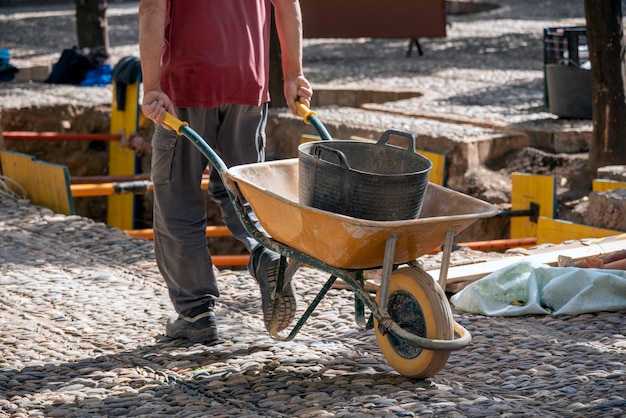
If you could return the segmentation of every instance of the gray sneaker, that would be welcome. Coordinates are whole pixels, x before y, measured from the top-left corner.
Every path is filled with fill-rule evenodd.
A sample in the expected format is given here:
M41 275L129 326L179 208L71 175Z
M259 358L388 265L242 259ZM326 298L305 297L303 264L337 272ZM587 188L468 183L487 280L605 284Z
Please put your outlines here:
M196 342L210 343L218 340L218 334L214 309L214 304L211 302L210 304L197 308L192 309L188 316L178 315L172 315L168 320L166 326L166 336L173 338L184 338Z
M259 284L262 298L262 308L265 326L267 330L271 332L274 325L277 332L286 329L294 318L297 310L296 293L294 284L290 277L284 277L283 290L276 292L276 287L279 271L280 256L270 250L264 249L262 253L258 255L254 276ZM275 311L276 318L272 318Z

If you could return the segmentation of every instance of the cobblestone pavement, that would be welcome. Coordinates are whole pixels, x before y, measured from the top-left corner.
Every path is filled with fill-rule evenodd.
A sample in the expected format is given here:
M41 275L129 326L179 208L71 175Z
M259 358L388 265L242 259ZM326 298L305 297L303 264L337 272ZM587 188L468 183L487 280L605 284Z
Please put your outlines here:
M163 336L164 323L172 308L155 266L151 242L127 237L123 232L86 218L59 215L25 201L2 196L0 200L0 324L0 417L193 416L375 417L404 416L471 417L623 417L626 413L626 337L624 327L626 312L589 314L572 317L533 316L504 318L455 313L455 320L473 333L473 342L465 349L453 352L444 368L433 377L419 382L401 376L385 363L372 330L362 331L355 324L351 291L332 289L292 342L273 341L263 327L258 288L252 278L243 272L223 271L219 277L223 294L216 309L221 340L212 346L170 340ZM302 311L319 290L327 276L316 270L303 268L295 277Z
M336 416L357 417L429 416L440 417L620 417L626 416L626 312L589 314L570 317L539 316L496 318L454 312L455 319L473 334L473 343L465 349L453 352L444 368L436 376L419 382L403 377L388 366L379 349L373 332L358 330L350 291L333 289L292 342L272 341L263 326L258 288L250 276L240 271L221 272L222 297L216 307L221 341L208 347L164 338L164 322L172 308L155 265L151 242L129 238L118 230L82 217L58 215L28 202L1 195L0 210L0 416L93 417L117 416L314 417ZM492 123L524 123L529 120L566 127L588 126L588 122L558 121L542 108L541 28L555 24L582 24L582 2L494 0L501 8L475 17L452 17L447 38L424 41L425 56L404 59L406 41L364 40L306 41L305 59L312 81L322 86L397 88L429 92L424 98L381 105L387 109L467 117ZM53 60L63 48L73 45L72 37L63 38L71 25L71 11L61 9L46 16L47 26L29 12L17 20L31 23L30 30L14 22L13 14L0 10L1 43L11 45L17 60ZM2 84L0 94L3 106L36 106L61 102L110 104L109 89L66 87L24 83ZM110 3L114 56L136 55L135 5ZM295 277L302 309L316 294L327 276L317 270L302 268ZM478 255L462 251L454 254L455 263ZM424 264L435 269L438 257L424 256ZM24 40L36 34L36 44Z

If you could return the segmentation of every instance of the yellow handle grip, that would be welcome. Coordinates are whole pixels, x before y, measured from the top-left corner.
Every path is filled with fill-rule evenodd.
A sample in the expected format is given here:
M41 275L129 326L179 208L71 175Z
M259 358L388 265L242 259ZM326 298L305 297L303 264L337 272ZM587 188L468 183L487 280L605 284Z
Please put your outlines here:
M189 123L180 120L170 113L166 111L165 117L163 122L170 127L175 130L178 135L183 135L181 131L182 126L189 126Z
M317 113L311 110L303 103L299 101L296 101L296 110L298 114L298 115L302 117L305 124L310 124L309 119L308 121L309 116L314 115L312 116L317 116Z

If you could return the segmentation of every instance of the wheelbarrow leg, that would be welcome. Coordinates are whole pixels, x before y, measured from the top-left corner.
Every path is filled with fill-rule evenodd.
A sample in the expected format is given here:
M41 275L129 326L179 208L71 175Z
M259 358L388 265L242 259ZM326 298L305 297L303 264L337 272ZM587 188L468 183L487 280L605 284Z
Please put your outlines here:
M358 295L357 293L354 293L355 313L355 321L358 326L362 329L366 327L365 312L365 305L362 299ZM364 289L365 283L362 269L355 274L355 278L360 287Z
M438 282L441 288L445 291L448 271L453 243L453 239L455 234L455 228L450 228L447 232L444 242L441 266Z
M380 296L378 306L379 311L383 316L387 316L387 306L389 291L390 278L393 267L393 262L395 255L395 248L398 236L394 234L387 238L383 263L383 268L380 289Z

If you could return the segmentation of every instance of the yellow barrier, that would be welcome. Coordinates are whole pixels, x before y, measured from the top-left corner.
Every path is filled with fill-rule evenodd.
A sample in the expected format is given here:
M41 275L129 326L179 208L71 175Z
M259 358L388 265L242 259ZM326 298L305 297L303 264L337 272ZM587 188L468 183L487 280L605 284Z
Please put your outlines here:
M44 162L39 160L32 156L25 154L9 151L0 151L0 166L2 175L11 179L23 187L32 203L50 208L53 212L68 215L75 215L74 204L69 186L69 171L66 166Z
M539 216L550 218L556 218L556 182L554 176L524 174L520 173L513 173L511 178L512 182L511 210L528 210L532 203L539 205ZM510 223L510 239L537 236L537 223L532 221L529 217L512 217Z
M607 229L578 224L572 222L544 217L538 218L537 235L537 244L559 244L568 240L578 240L590 238L600 238L622 234L623 232Z
M601 192L613 190L621 188L626 188L626 183L612 180L600 179L595 179L592 184L592 190L596 192Z

